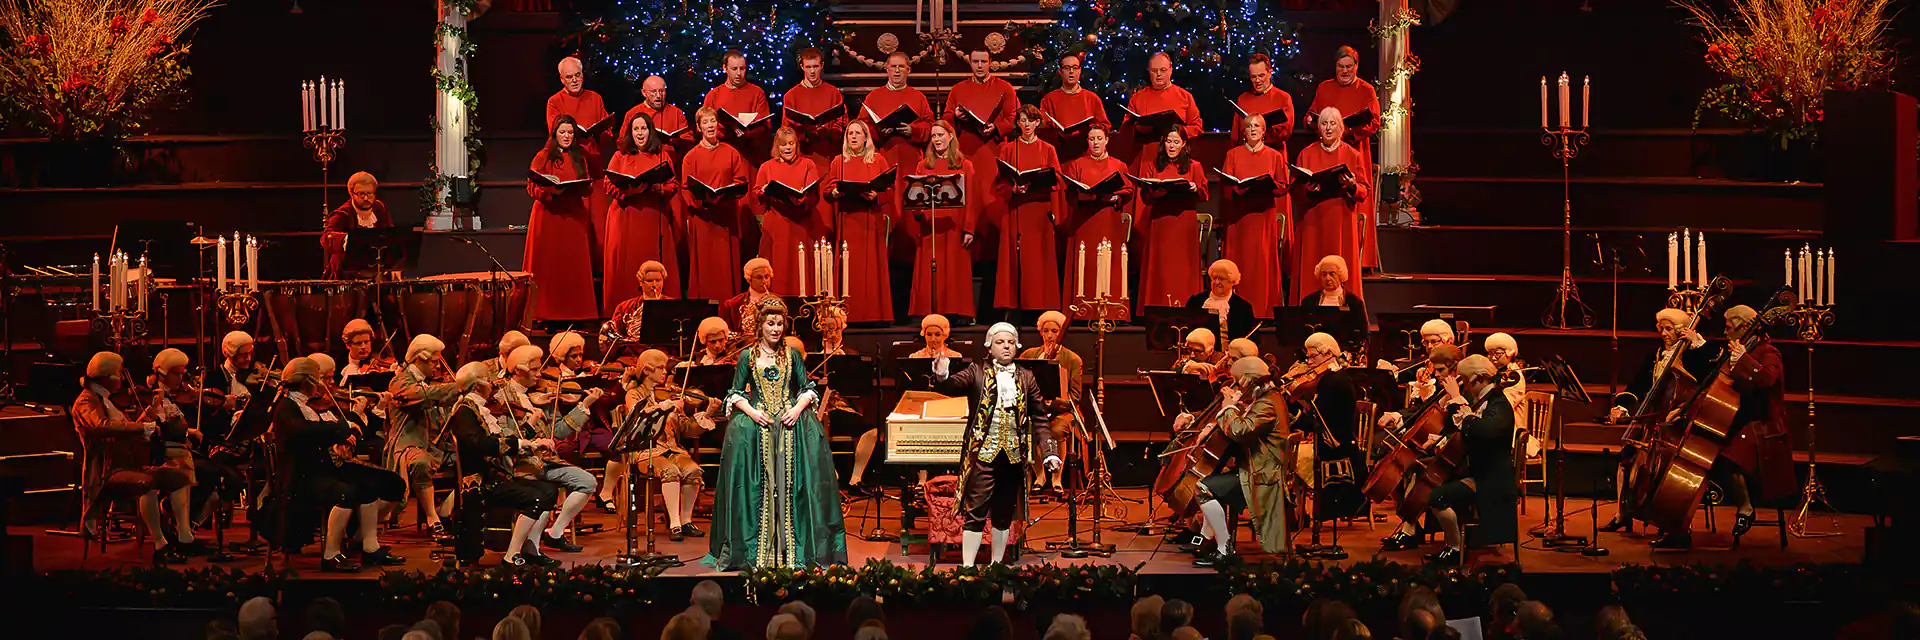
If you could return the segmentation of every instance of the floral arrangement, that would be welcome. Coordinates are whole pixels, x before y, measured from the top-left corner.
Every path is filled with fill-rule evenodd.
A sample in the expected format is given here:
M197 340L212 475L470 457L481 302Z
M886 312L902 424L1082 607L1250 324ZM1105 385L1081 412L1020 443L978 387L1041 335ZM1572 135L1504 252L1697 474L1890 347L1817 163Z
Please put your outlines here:
M1713 11L1701 0L1676 0L1692 16L1706 45L1705 61L1726 82L1705 91L1696 108L1694 127L1698 129L1705 115L1717 114L1736 126L1773 136L1783 148L1798 138L1812 140L1823 117L1822 96L1824 91L1885 88L1889 83L1896 52L1886 36L1890 21L1889 0L1731 0L1728 14Z
M279 570L249 571L228 567L178 570L167 568L140 567L93 571L79 570L50 571L18 584L20 594L54 603L84 603L90 606L119 607L231 607L257 596L275 597L281 590L291 574Z
M0 116L20 123L36 133L57 140L121 140L139 132L156 112L170 105L188 78L186 33L218 3L214 0L12 0L0 3L0 71Z

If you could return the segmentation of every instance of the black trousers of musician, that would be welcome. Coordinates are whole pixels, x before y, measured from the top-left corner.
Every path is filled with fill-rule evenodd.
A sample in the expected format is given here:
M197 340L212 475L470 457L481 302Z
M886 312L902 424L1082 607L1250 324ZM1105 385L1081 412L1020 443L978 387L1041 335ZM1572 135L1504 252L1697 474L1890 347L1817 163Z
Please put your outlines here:
M352 508L378 501L397 503L405 498L406 483L398 474L389 470L356 463L345 463L336 467L319 469L295 479L295 490L315 503L329 507Z
M1221 503L1226 511L1228 525L1233 526L1240 512L1247 508L1248 502L1238 472L1217 473L1202 479L1199 484L1206 490L1201 499L1202 503L1207 501L1206 495ZM1231 532L1215 532L1217 534Z
M990 524L993 529L1002 530L1010 529L1025 490L1027 464L1009 462L1003 451L987 464L975 464L965 482L961 507L964 531L983 532Z
M194 519L197 523L202 516L201 512L212 496L216 495L228 502L238 501L247 480L238 469L219 459L195 453L192 460L195 483L190 493L191 502L195 510Z
M491 510L506 509L535 520L554 509L560 489L558 485L541 480L516 477L510 479L488 483L478 491L468 492L462 495L458 516L459 528L455 545L456 556L463 562L477 562L484 554L483 541L485 533L486 515ZM510 531L513 525L510 521L506 526Z

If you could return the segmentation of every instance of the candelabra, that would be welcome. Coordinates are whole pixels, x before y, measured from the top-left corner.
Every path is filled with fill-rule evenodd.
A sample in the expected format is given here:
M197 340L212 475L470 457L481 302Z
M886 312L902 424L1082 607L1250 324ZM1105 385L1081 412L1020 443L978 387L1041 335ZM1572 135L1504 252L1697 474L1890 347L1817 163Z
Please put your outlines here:
M322 228L325 229L326 219L331 209L328 193L330 186L330 164L336 156L336 150L344 144L344 130L317 130L304 133L304 146L312 151L315 161L319 163L322 171Z
M1102 543L1099 522L1103 517L1118 521L1124 518L1107 514L1107 496L1113 492L1112 478L1107 462L1104 434L1091 434L1094 425L1085 425L1089 432L1089 445L1093 451L1089 459L1094 463L1085 486L1092 487L1095 514L1091 545L1080 546L1076 537L1070 541L1070 547L1061 553L1062 557L1078 558L1090 555L1111 556L1115 547ZM1107 334L1117 328L1117 322L1108 317L1109 312L1129 308L1125 300L1103 294L1093 297L1083 297L1068 307L1076 315L1090 317L1089 327L1095 334L1094 361L1095 382L1093 394L1097 411L1105 406L1104 365L1104 353Z
M1695 313L1699 309L1706 297L1705 291L1695 285L1688 284L1678 288L1670 290L1666 306L1691 314Z
M322 228L325 228L326 217L331 209L327 194L330 183L329 169L338 149L344 142L346 116L345 83L342 79L327 80L324 76L317 81L302 81L301 86L301 113L305 147L312 151L322 170Z
M243 290L235 290L220 294L216 303L217 308L224 314L230 325L237 327L244 326L251 320L253 313L258 309L259 301L250 292Z
M1558 127L1543 127L1542 144L1551 149L1553 158L1561 160L1563 167L1563 268L1555 300L1543 313L1542 322L1545 327L1563 329L1579 329L1591 327L1593 323L1593 311L1581 300L1571 275L1571 228L1570 161L1578 156L1580 149L1591 140L1585 127L1575 128L1563 121Z
M148 312L144 309L128 308L96 311L90 321L90 328L95 335L101 336L104 343L110 350L119 351L129 345L144 341L147 335Z
M1807 524L1810 514L1817 506L1830 514L1837 512L1827 499L1824 488L1817 475L1816 404L1814 389L1814 350L1816 343L1823 339L1825 327L1833 324L1835 317L1832 305L1804 303L1792 309L1790 317L1799 337L1806 344L1808 368L1806 436L1809 457L1808 474L1802 489L1800 503L1789 525L1789 531L1797 537L1806 538L1842 535L1836 530L1808 531ZM1837 519L1830 519L1830 526L1837 527Z

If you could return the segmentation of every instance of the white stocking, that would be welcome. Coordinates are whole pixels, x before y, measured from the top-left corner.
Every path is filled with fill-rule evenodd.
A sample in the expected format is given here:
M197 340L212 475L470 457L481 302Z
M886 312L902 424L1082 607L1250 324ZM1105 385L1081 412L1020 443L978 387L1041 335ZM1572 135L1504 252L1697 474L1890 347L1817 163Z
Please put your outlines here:
M323 543L324 547L323 558L332 558L342 553L342 542L354 511L348 508L335 506L328 513Z
M684 485L681 494L680 514L683 522L688 522L692 520L696 504L701 494L702 485L689 483Z
M1210 529L1216 543L1217 551L1222 554L1230 553L1231 545L1231 538L1232 530L1226 519L1226 513L1223 506L1218 500L1211 500L1202 502L1199 506L1204 522L1202 535L1206 535L1206 530Z
M194 529L191 522L190 487L182 487L169 494L169 503L173 513L177 537L181 543L193 543L195 539Z
M521 555L524 544L528 541L538 524L536 520L520 513L516 519L512 536L503 557L504 560L510 562Z
M618 494L622 493L628 468L627 463L619 460L611 460L606 463L604 474L598 497L600 500L612 502Z
M978 551L982 543L983 532L973 531L962 531L962 567L975 567Z
M163 548L167 545L167 539L163 534L158 495L158 491L149 491L140 497L137 504L137 509L142 521L150 533L156 550Z
M385 505L384 501L378 500L358 507L359 517L359 536L363 552L370 553L378 551L380 547L378 536L378 528L379 522L378 515Z
M557 517L555 517L551 528L547 530L547 535L554 538L560 538L564 536L568 525L581 511L590 498L590 494L583 492L570 492L563 501Z
M684 521L680 508L683 484L678 482L661 482L660 489L663 502L669 521L670 528L678 528L682 526ZM652 523L648 523L649 528Z
M1010 534L1010 530L1006 529L993 529L991 532L991 563L996 564L1004 564L1006 560L1006 551L1008 544Z

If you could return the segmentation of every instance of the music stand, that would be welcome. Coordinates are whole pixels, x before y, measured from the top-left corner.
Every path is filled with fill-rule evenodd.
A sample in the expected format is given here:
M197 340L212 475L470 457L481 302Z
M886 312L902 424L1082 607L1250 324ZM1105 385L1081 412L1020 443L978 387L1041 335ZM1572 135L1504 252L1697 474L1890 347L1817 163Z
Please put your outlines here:
M900 358L894 362L898 389L902 391L932 391L934 377L932 369L935 358ZM950 358L949 373L955 373L969 366L971 360L964 358Z
M395 371L381 371L375 372L354 374L346 376L341 386L346 389L367 389L382 391L390 388L390 384L396 373Z
M1333 336L1345 352L1352 353L1360 346L1365 344L1367 328L1364 320L1355 311L1325 306L1284 306L1274 308L1276 335L1279 343L1272 351L1281 362L1292 361L1285 356L1303 351L1305 339L1313 333L1324 332Z
M697 337L691 334L705 318L718 316L718 302L706 299L690 300L647 300L641 308L641 335L637 338L641 345L655 346L672 345L674 355L689 353L684 347L687 340Z
M1195 328L1206 328L1218 334L1219 318L1210 310L1184 307L1148 306L1142 309L1143 321L1146 331L1146 345L1149 350L1180 352L1184 346L1186 334Z
M384 282L388 273L413 269L417 266L422 238L421 228L417 225L408 227L351 227L348 232L346 257L342 272L361 272L374 269L374 283Z
M1550 547L1587 546L1589 551L1597 549L1597 528L1590 547L1588 538L1566 535L1565 530L1565 500L1566 496L1564 475L1567 462L1564 433L1565 411L1553 411L1559 424L1549 425L1553 430L1554 452L1559 461L1553 468L1555 477L1554 488L1555 513L1552 518L1551 532L1544 536L1545 544ZM1593 399L1584 389L1577 375L1561 355L1555 354L1542 361L1541 366L1556 389L1556 401L1573 402L1589 405L1593 404ZM1597 510L1599 496L1596 492L1593 510ZM1538 432L1538 425L1534 425L1534 430Z
M877 372L875 360L871 356L857 355L829 355L821 353L815 353L804 356L808 371L820 379L822 384L844 397L867 397L877 389Z
M1058 390L1062 388L1062 376L1060 367L1058 363L1050 360L1034 358L1026 359L1016 358L1013 362L1017 367L1030 371L1035 375L1038 386L1044 396L1048 398L1049 403L1057 396Z
M1175 371L1154 370L1140 372L1148 383L1162 416L1170 418L1184 411L1196 411L1205 407L1212 400L1214 389L1210 380L1197 374Z
M1400 387L1393 371L1374 368L1363 363L1357 363L1344 369L1354 384L1356 392L1366 399L1373 401L1381 412L1397 411L1403 408L1405 399L1404 394L1399 392Z
M1409 360L1417 360L1423 357L1425 352L1420 339L1420 328L1425 322L1439 318L1436 314L1428 312L1380 312L1375 314L1381 327L1380 335L1386 341L1379 353L1386 359L1395 359L1387 355L1403 351Z
M903 210L924 212L929 253L929 280L932 284L928 305L937 313L941 306L939 270L939 236L937 220L937 209L965 208L967 199L965 177L962 173L901 176L903 190L902 194Z

